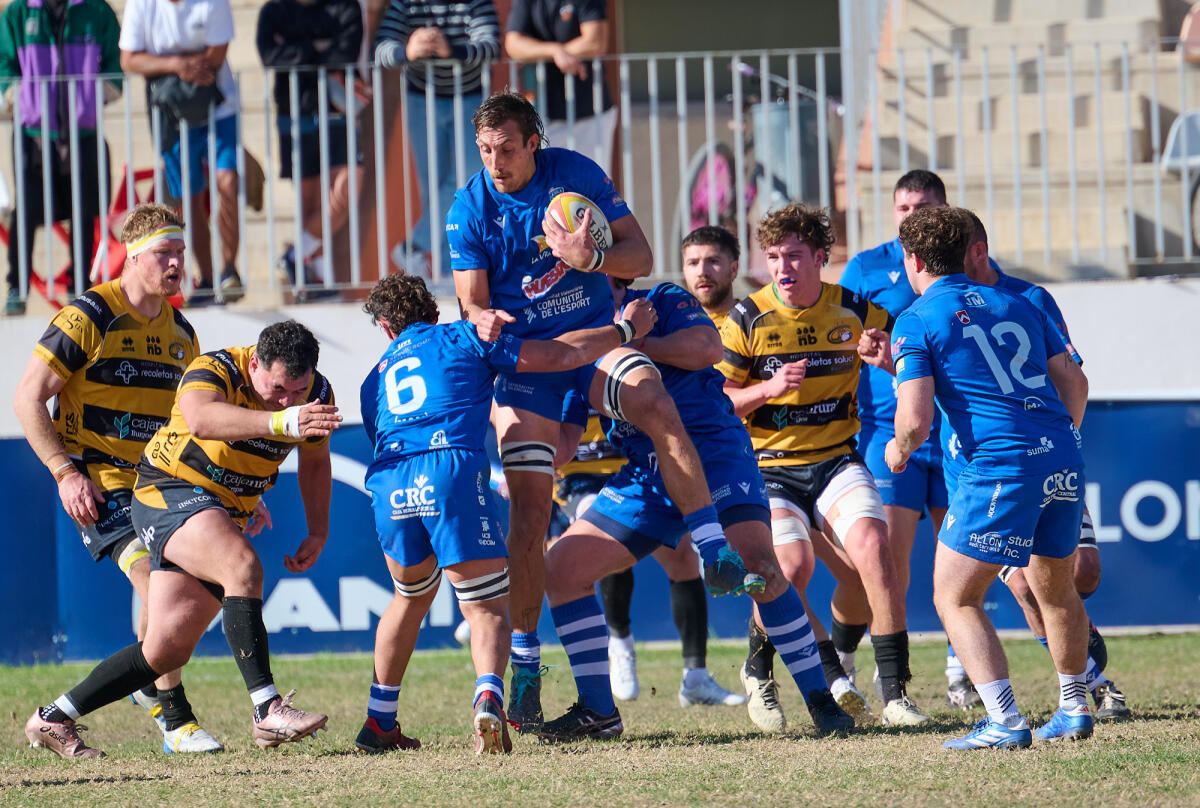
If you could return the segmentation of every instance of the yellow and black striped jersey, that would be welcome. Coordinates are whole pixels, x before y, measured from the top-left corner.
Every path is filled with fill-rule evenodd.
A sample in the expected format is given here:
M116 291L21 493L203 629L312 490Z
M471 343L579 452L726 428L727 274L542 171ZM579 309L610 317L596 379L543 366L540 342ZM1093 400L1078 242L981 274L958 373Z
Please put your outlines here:
M610 443L602 428L600 417L593 412L589 418L574 458L559 469L559 474L563 477L579 474L613 475L626 463L626 459L617 448Z
M51 321L33 351L65 384L55 402L52 419L67 454L84 461L94 482L103 490L132 487L135 477L134 468L147 442L168 419L177 387L185 369L200 352L194 330L185 317L164 300L157 316L149 319L131 307L121 289L119 278L94 287L60 310Z
M164 474L196 484L219 496L233 517L243 522L250 517L258 498L276 482L279 467L295 445L311 448L327 445L330 437L296 438L277 436L227 441L197 438L191 434L179 408L178 398L192 390L215 391L229 403L246 409L266 411L250 384L248 364L256 346L230 348L200 355L184 372L169 420L146 445L143 461ZM303 399L333 405L334 395L328 379L314 370L312 382ZM155 496L153 486L138 489L138 496ZM143 466L142 485L154 481L146 473ZM164 507L163 502L146 502L151 506Z
M732 309L722 312L716 312L706 311L706 312L718 330L720 330L732 311Z
M810 308L793 308L781 302L772 283L736 304L721 330L725 358L718 367L727 379L744 387L762 383L784 364L807 358L806 376L800 388L765 403L745 418L761 466L808 464L850 453L859 429L856 394L862 362L856 350L862 329L869 327L890 331L894 321L885 309L840 286L823 283L818 301Z

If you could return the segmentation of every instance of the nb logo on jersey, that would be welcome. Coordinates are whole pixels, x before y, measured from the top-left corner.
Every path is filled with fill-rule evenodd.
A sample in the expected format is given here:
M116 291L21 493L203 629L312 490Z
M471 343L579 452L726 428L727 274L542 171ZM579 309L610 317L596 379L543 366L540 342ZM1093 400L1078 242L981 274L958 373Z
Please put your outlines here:
M448 440L444 430L437 430L432 436L429 444L430 448L444 447L448 445Z
M134 376L138 375L138 370L128 361L123 361L115 372L115 376L119 376L124 384L129 384L129 379Z

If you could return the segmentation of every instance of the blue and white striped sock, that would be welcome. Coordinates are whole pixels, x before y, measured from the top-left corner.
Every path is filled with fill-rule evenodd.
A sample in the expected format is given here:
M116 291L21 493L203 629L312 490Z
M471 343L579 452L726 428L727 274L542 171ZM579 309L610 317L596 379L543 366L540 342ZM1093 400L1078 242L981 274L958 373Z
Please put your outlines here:
M800 597L793 586L789 585L786 591L773 601L757 603L763 626L777 652L791 674L807 703L812 691L824 691L828 689L813 632Z
M502 677L495 674L487 673L482 675L477 678L475 692L473 700L473 706L477 705L481 696L487 692L494 694L502 710L504 707L504 685Z
M726 545L726 538L719 522L716 510L713 506L709 505L692 512L683 517L691 536L693 544L701 556L705 565L712 564L716 562L721 549Z
M532 632L519 632L513 631L512 636L510 659L513 667L519 670L536 674L540 667L541 662L540 653L540 642L536 631Z
M594 594L551 608L551 615L560 639L567 654L577 686L580 702L600 715L609 716L616 710L610 684L608 654L609 632L599 601Z
M395 727L398 710L398 698L401 689L401 685L391 686L372 683L370 690L367 712L368 717L375 719L381 730L387 731Z

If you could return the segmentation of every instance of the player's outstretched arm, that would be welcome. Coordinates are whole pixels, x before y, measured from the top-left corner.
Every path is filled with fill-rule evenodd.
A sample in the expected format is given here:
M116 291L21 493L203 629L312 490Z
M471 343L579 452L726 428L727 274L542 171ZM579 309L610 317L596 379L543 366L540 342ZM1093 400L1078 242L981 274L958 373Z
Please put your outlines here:
M1087 404L1089 384L1085 374L1068 352L1064 351L1049 358L1047 365L1047 371L1067 411L1076 427L1081 425Z
M313 566L326 543L328 532L332 477L329 445L325 444L318 446L300 448L298 460L298 483L305 511L308 534L298 548L294 556L284 556L284 567L294 573L304 572Z
M649 332L657 320L657 315L652 304L647 299L637 299L624 307L620 323L596 328L571 331L550 340L525 340L522 344L516 368L521 372L551 372L569 370L594 361L610 351Z
M315 401L289 408L281 412L271 412L247 409L228 403L224 396L215 391L197 389L184 392L179 399L179 407L190 432L197 438L226 441L281 435L296 437L324 437L341 424L342 418L336 406L321 404ZM283 429L277 428L282 420Z

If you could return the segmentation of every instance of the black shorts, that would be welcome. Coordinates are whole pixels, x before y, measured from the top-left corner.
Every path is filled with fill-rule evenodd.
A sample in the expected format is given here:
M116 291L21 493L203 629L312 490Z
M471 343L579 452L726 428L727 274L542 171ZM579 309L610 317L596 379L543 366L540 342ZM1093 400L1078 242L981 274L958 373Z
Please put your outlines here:
M99 561L112 554L114 546L124 539L136 535L130 516L131 510L132 490L125 488L101 492L105 501L96 505L100 516L93 524L80 528L84 545L91 555L94 561Z
M179 568L163 558L165 545L171 537L189 518L202 511L214 508L226 510L219 497L201 486L172 477L142 462L138 467L139 475L132 502L131 517L134 528L150 553L152 570Z
M302 179L320 177L320 155L321 143L320 132L315 118L301 118L300 165ZM347 126L344 117L329 116L327 131L328 164L331 170L347 164ZM278 120L281 165L280 176L284 179L291 179L293 166L292 159L293 140L289 119L281 116ZM361 139L357 143L358 152L355 158L355 165L362 163Z
M769 497L786 499L801 509L808 517L813 525L819 524L821 520L817 513L817 502L833 478L849 466L864 463L857 450L848 454L809 464L797 465L760 467Z

